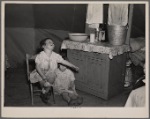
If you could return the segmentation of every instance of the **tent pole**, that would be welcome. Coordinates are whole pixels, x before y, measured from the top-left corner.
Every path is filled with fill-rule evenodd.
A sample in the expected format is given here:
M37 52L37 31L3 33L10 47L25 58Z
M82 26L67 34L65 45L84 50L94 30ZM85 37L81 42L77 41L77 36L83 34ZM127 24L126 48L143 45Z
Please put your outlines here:
M129 45L130 45L130 41L131 29L132 23L133 11L134 5L132 4L130 4L129 9L129 14L128 25L129 25L126 38L126 44Z

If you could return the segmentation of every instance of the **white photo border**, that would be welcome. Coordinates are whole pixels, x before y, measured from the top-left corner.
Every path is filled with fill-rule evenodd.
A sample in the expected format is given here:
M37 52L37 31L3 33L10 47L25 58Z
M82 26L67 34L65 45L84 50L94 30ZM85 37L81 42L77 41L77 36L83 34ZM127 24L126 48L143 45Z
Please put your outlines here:
M148 2L144 1L95 1L2 1L1 4L1 70L2 68L1 72L1 115L2 117L13 118L11 117L18 118L33 118L31 117L38 118L123 118L145 118L149 117L149 74L149 25L149 6ZM5 73L4 68L5 42L5 5L8 4L14 4L12 3L19 4L54 4L52 3L59 4L70 4L68 3L77 4L84 4L93 3L93 4L102 3L107 4L112 3L110 2L117 4L121 2L122 3L135 4L145 4L146 12L145 16L146 22L146 72L146 77L147 81L146 85L146 103L145 107L138 108L134 108L114 107L51 107L8 107L4 106L4 88L5 90L4 83L4 78L5 80L4 71Z

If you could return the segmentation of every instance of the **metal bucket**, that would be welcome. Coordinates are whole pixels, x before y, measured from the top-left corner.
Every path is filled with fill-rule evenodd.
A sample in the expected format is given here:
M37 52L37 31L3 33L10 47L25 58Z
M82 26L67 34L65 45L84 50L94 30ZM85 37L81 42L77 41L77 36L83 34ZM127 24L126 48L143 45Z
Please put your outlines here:
M126 40L127 30L127 26L113 25L109 25L107 26L108 36L108 40L110 44L115 45L123 45L124 44Z

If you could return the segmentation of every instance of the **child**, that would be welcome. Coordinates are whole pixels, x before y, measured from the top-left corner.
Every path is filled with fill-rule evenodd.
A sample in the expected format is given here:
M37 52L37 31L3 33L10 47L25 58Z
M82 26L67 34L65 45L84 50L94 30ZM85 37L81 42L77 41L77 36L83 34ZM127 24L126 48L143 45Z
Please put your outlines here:
M43 51L42 51L37 55L35 59L36 67L36 68L30 75L31 82L34 83L39 82L40 85L43 90L42 95L41 93L41 97L43 101L43 102L48 103L48 99L47 97L50 90L50 88L53 84L55 79L55 75L54 71L58 68L58 63L60 63L65 64L65 65L75 69L77 71L80 69L71 63L65 60L58 54L54 52L53 51L53 50L55 46L53 42L50 38L45 38L47 39L43 39L40 43L40 45Z
M64 65L60 64L58 69L55 71L56 75L55 84L54 83L55 87L55 91L59 94L62 95L63 98L66 102L67 100L68 105L76 106L82 104L83 100L81 97L79 97L75 89L75 85L74 82L75 78L73 72L70 70Z
M146 95L146 91L145 93L146 89L145 84L145 75L142 79L141 77L140 80L138 80L134 87L134 90L130 91L132 92L130 93L125 105L125 107L144 107L146 103L146 97L145 99ZM145 63L143 67L144 67L144 74L145 72Z

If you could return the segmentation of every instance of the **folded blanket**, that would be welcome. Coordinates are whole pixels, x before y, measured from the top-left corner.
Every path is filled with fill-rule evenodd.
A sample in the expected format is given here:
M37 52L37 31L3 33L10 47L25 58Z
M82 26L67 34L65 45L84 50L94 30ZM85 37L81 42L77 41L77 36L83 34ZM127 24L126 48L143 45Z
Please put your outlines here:
M144 66L145 58L145 51L139 50L137 51L136 51L132 53L133 52L129 53L129 56L132 62L135 66L139 65L143 67Z
M137 38L130 38L130 44L131 50L129 51L134 52L141 49L145 47L145 38L143 37L139 37Z
M130 51L129 56L131 60L135 66L139 65L143 67L144 66L145 58L145 38L143 37L140 37L136 38L130 38L130 46L131 50L130 48L131 53Z

